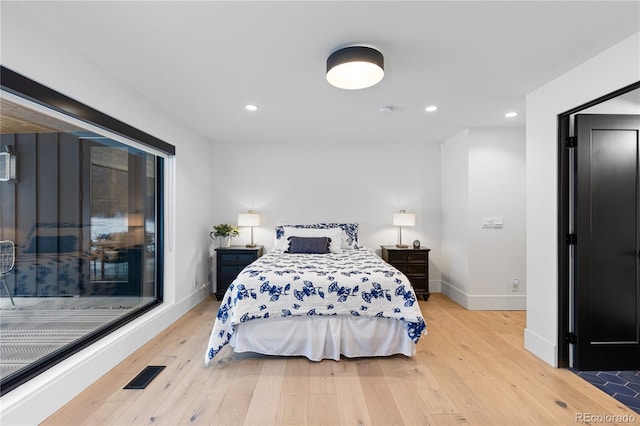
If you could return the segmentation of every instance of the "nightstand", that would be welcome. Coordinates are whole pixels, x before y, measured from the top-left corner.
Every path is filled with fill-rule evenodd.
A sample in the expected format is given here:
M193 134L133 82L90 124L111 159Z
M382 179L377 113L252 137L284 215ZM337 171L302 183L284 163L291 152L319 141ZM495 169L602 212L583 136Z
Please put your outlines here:
M426 301L430 297L429 288L429 248L421 247L419 249L407 248L399 248L395 246L387 245L382 245L382 258L387 262L405 274L410 281L413 287L417 297L422 297Z
M230 284L245 267L263 255L263 246L250 247L240 246L232 246L230 247L222 247L216 248L216 290L215 295L217 300L221 300Z

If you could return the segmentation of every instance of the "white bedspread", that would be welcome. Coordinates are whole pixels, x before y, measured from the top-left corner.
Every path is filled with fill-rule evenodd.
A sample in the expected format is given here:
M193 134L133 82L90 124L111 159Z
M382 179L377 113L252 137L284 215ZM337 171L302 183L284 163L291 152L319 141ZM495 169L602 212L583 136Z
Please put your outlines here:
M226 292L213 327L205 357L207 365L232 338L237 324L254 320L267 321L271 318L295 316L331 316L340 315L360 317L378 317L394 319L402 322L406 333L413 342L417 343L421 335L426 332L426 326L412 287L405 275L385 262L372 251L367 249L360 249L324 254L293 254L271 251L244 269L232 283Z

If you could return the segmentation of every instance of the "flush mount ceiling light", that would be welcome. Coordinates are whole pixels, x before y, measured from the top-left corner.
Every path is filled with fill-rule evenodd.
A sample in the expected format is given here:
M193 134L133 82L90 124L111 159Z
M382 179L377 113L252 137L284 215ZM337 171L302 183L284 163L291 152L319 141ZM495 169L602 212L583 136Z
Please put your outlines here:
M351 46L337 50L330 55L327 60L327 68L326 77L328 82L333 86L344 89L361 89L373 86L382 80L384 73L384 59L382 54L377 50L369 47L361 46Z

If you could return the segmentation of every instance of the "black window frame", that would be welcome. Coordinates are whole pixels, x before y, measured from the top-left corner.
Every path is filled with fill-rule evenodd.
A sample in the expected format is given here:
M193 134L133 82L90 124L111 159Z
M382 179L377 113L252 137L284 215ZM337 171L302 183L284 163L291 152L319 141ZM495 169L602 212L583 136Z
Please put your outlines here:
M117 320L94 331L6 377L0 381L0 396L4 395L69 357L75 354L109 334L162 304L163 300L164 268L164 215L165 197L164 188L165 159L156 155L156 215L156 296L155 300L130 312ZM170 156L175 156L175 147L168 143L79 102L5 67L0 65L0 88L5 91L109 132L140 143L145 146Z

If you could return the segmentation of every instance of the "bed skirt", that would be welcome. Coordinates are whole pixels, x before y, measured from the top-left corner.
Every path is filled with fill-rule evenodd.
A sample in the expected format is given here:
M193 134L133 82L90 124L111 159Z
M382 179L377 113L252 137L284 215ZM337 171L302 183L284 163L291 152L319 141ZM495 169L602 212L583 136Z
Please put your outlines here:
M387 356L397 354L412 356L416 353L415 344L408 336L405 322L388 318L340 316L331 317L321 316L301 316L299 317L275 318L248 321L237 325L235 333L230 342L236 352L253 352L268 355L291 356L304 356L313 361L328 359L339 360L341 355L353 357Z

